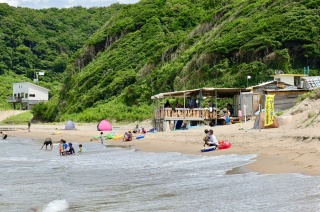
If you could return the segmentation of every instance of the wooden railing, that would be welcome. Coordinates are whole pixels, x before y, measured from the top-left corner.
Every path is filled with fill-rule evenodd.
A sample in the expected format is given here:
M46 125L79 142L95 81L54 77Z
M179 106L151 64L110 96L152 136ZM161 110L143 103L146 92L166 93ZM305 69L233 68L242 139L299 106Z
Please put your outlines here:
M169 108L165 108L163 109L155 110L154 113L154 118L157 119L194 119L214 119L216 116L216 111L214 111L210 113L208 108L196 108L192 109L186 108L174 108L176 109Z

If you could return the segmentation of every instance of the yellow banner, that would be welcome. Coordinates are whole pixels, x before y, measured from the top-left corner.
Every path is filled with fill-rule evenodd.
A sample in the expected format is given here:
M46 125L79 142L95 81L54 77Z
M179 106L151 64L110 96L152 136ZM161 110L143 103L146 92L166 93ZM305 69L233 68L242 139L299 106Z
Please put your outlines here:
M268 126L272 124L273 124L274 116L274 95L264 95L266 96L265 107L265 117L264 126Z

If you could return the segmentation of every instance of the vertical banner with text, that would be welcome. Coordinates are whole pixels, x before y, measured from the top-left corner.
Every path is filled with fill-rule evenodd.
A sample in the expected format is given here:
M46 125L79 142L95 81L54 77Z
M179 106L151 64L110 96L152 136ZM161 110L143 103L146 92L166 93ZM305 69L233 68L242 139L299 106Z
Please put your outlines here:
M265 104L265 117L264 126L268 126L272 124L273 124L274 114L274 95L265 95L266 99Z

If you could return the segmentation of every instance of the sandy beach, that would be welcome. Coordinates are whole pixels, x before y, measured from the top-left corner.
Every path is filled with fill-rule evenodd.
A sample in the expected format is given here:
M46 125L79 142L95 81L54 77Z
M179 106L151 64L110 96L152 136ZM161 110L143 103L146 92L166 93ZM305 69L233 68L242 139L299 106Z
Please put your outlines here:
M262 129L253 129L254 121L253 119L244 123L211 127L204 125L194 129L152 133L147 133L145 138L137 140L135 134L131 142L124 142L121 140L106 140L106 144L121 146L133 146L144 151L159 152L177 152L185 154L199 154L209 156L215 156L229 154L254 154L257 156L252 163L243 168L258 172L262 174L289 173L302 173L307 175L320 176L320 137L319 132L320 128L319 111L315 111L320 105L319 101L308 100L300 103L283 114L284 117L290 117L289 122L284 124L278 128ZM96 129L97 124L93 124L75 123L77 130L64 130L65 123L57 124L32 124L31 128L31 132L28 132L27 125L1 125L0 128L4 129L7 128L12 130L6 132L9 137L15 136L20 137L31 138L39 140L39 149L41 144L47 137L51 137L54 142L58 142L62 138L68 141L80 143L89 142L100 142L100 139L93 139L94 135L98 137L99 133ZM218 140L229 140L232 144L231 149L220 150L204 153L199 152L203 145L204 130L212 128ZM124 125L119 125L113 122L113 130L118 135L123 135L127 130L132 130L136 123ZM152 128L151 122L143 122L138 124L147 129ZM54 132L59 132L60 134L53 135ZM107 134L110 132L103 132Z

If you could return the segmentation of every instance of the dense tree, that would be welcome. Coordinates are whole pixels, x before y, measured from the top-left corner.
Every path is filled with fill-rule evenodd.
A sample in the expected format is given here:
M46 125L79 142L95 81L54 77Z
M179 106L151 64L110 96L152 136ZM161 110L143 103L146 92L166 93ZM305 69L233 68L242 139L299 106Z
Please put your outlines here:
M66 71L65 85L61 93L59 108L62 119L81 113L88 114L81 116L80 120L88 119L95 120L107 117L124 120L132 118L132 113L138 114L136 106L151 105L151 94L187 88L194 88L202 86L225 87L246 87L246 75L252 75L251 83L257 83L269 80L273 70L282 70L286 72L294 72L308 65L315 69L320 69L319 44L319 31L320 23L319 15L315 6L317 2L278 0L259 0L245 1L231 0L213 1L203 0L151 1L145 0L133 5L127 5L91 37L75 58L73 63ZM151 116L150 107L145 113L144 119ZM102 111L98 117L89 116L93 112ZM117 106L112 105L117 101Z
M123 5L115 4L107 8L92 8L88 9L80 7L76 7L67 9L58 9L54 8L38 10L18 7L18 8L11 7L4 3L0 3L0 78L3 78L5 73L17 74L16 83L22 80L31 81L35 76L35 72L46 72L44 80L51 83L47 84L48 88L54 87L54 81L62 82L63 77L59 76L64 72L71 56L80 48L81 48L89 37L94 33L119 10ZM4 99L11 94L11 89L0 95ZM4 83L10 83L5 80Z
M246 75L252 75L251 83L257 83L269 80L275 69L289 73L301 73L304 66L310 66L316 75L320 69L320 26L319 1L268 0L173 0L142 0L138 3L127 5L113 5L107 8L82 8L33 10L24 8L12 8L5 4L0 4L0 15L2 19L0 33L0 73L4 74L10 71L32 78L32 70L47 71L41 82L46 86L52 86L55 94L50 102L34 110L40 119L49 121L71 119L78 121L95 121L106 118L120 120L146 119L151 117L151 95L161 92L202 87L246 87Z

